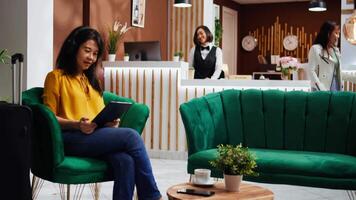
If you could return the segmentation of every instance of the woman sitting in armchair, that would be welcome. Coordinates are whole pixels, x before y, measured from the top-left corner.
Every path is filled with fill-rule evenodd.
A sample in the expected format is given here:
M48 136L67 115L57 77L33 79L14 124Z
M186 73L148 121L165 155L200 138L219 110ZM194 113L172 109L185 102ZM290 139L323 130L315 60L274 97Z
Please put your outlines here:
M55 115L62 129L65 154L76 156L100 158L108 162L113 170L114 181L113 200L124 199L132 199L135 184L136 186L139 199L160 199L161 195L157 188L155 180L153 176L150 162L142 140L140 136L135 130L128 128L117 128L119 121L108 122L103 128L98 128L96 124L90 121L104 108L103 92L96 75L96 70L97 64L103 53L103 40L97 31L91 28L82 26L73 30L64 42L57 59L56 69L49 73L46 78L43 96L43 102Z

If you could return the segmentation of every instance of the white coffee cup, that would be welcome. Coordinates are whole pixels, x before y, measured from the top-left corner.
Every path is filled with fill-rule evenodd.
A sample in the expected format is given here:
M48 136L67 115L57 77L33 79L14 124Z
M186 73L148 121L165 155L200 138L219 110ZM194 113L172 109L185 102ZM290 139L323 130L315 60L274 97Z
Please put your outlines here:
M205 184L209 183L211 174L211 170L207 169L195 169L194 172L195 177L194 179L194 183L199 184Z

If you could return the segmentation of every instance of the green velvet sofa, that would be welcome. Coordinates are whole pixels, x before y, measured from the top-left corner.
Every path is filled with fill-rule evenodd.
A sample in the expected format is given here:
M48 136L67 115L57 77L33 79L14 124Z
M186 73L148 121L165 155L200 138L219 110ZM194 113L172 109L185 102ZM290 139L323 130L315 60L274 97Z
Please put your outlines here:
M188 173L193 174L195 168L211 168L213 177L223 177L222 172L212 167L209 162L217 157L217 144L241 144L248 147L257 157L257 171L260 175L256 177L243 177L246 180L269 183L287 184L339 189L356 190L356 93L346 92L310 92L294 91L288 92L273 90L262 91L258 90L226 90L221 92L209 94L200 98L196 98L181 105L180 110L186 133L188 148Z

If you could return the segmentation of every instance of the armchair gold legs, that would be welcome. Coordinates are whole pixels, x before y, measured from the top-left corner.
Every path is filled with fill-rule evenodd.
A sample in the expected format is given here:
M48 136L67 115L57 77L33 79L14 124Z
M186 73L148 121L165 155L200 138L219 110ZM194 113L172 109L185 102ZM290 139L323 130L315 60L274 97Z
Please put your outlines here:
M93 199L95 200L99 200L101 185L100 183L95 183L93 184L89 184L90 189L93 196Z
M37 199L39 193L43 185L44 181L44 180L37 177L33 175L32 176L32 184L31 182L32 190L32 198L33 200Z
M80 200L82 196L85 185L86 184L77 184L76 183L74 192L71 196L71 185L67 184L59 184L60 194L62 200L70 200L72 195L72 200ZM96 198L95 200L97 200Z
M354 191L350 190L346 190L347 196L348 194L348 199L351 200L356 200L356 190Z
M71 185L67 184L59 184L59 189L61 200L71 200L71 196L73 200L80 200L82 196L85 185L86 184L79 184L75 185L74 193L71 189ZM44 182L44 180L33 175L32 180L32 200L36 200ZM100 194L100 190L101 184L99 183L92 183L94 184L89 184L90 189L94 200L99 200Z

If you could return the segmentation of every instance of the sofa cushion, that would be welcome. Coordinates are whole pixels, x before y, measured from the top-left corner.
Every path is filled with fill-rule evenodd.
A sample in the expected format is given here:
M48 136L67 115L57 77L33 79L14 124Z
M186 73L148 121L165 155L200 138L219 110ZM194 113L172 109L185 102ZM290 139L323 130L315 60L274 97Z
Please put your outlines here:
M306 176L332 177L339 178L345 177L350 178L356 178L356 158L352 156L340 154L330 153L311 152L301 151L279 150L262 149L250 148L250 151L256 155L257 167L258 172L273 174L273 173L280 174L286 174ZM211 149L192 154L188 159L188 171L190 172L194 170L194 168L212 168L208 161L215 159L217 155L217 149ZM220 177L220 173L212 171L212 175L216 174Z
M300 175L310 176L331 177L339 177L356 178L356 158L352 156L340 154L331 153L313 152L301 151L256 149L249 149L256 155L257 159L258 171L263 172L274 173L278 173Z

